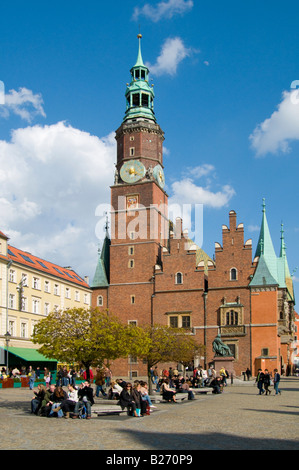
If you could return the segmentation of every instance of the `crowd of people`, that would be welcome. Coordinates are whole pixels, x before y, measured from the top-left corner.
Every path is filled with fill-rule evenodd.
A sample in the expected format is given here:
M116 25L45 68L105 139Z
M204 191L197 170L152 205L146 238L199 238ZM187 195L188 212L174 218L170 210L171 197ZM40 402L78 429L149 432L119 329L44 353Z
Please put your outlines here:
M29 377L29 388L33 390L38 378L43 377L43 383L38 383L37 388L31 401L31 412L39 416L74 418L81 417L83 409L87 419L91 419L91 408L94 403L94 398L102 396L110 400L117 400L122 409L126 409L129 415L137 417L145 416L155 407L152 403L149 393L148 384L144 381L137 380L132 383L119 379L112 379L111 370L105 366L96 368L95 374L91 368L88 372L82 369L77 370L63 366L58 369L55 379L46 367L42 372L38 366L35 371L30 365L28 369L15 367L7 373L4 367L0 371L0 378L10 377L14 378ZM194 368L186 374L182 374L175 368L170 367L159 372L157 367L151 368L150 373L151 384L154 391L160 393L165 401L176 403L178 393L187 393L189 400L195 400L194 389L205 387L212 388L213 393L220 394L227 385L229 374L225 368L221 368L217 374L212 365L206 370L200 366ZM260 394L271 395L270 385L274 387L275 395L282 394L279 385L281 376L276 368L273 375L266 369L263 371L259 369L256 378L256 383ZM249 381L251 377L251 372L248 368L244 374ZM84 381L78 386L75 381L80 377Z
M212 364L207 370L200 366L196 367L190 372L185 377L179 373L178 369L171 368L162 370L162 374L159 375L157 367L151 369L151 380L155 387L155 391L160 392L162 389L162 394L165 394L165 399L172 394L168 393L164 392L167 386L171 389L175 389L175 393L184 392L188 392L188 399L194 399L194 394L191 388L200 388L209 387L213 389L213 393L221 393L226 385L227 387L227 380L229 377L229 373L225 368L221 368L218 376ZM175 401L176 398L168 400L169 401Z
M52 384L48 388L43 384L38 384L37 388L31 401L31 412L39 416L50 417L63 417L76 419L82 415L83 409L87 419L91 419L91 408L94 403L94 389L89 380L85 380L78 386L71 384L67 384L67 391L64 390L63 386ZM136 381L132 384L119 379L116 381L112 381L107 394L102 387L103 396L112 399L117 399L122 409L127 409L129 415L140 417L150 413L150 409L155 407L152 403L148 391L147 383L143 381ZM99 396L97 394L98 386L96 386L95 396Z

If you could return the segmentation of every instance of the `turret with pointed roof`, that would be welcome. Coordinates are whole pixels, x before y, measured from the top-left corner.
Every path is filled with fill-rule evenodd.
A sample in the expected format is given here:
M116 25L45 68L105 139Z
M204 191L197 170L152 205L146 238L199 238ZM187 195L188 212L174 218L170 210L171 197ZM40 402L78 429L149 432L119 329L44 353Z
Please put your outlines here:
M250 286L261 285L278 285L277 257L274 248L271 237L266 215L266 210L265 199L263 199L262 210L262 220L260 233L256 251L255 257L259 257L259 260L257 268L251 283Z
M98 249L98 260L93 280L91 284L92 288L104 287L108 287L109 283L110 271L110 245L111 243L108 231L108 222L106 222L106 228L105 226L106 233L102 248L102 250Z
M144 65L141 50L141 41L142 35L138 33L139 45L138 54L136 63L130 70L132 78L131 83L127 85L126 94L125 92L127 106L124 121L130 120L138 118L147 119L156 122L154 111L154 93L153 86L149 86L149 69Z
M278 271L279 287L286 288L290 299L294 301L294 295L293 282L292 277L290 273L288 262L286 254L286 248L284 236L284 227L281 223L281 240L280 255L277 261L278 265Z
M287 289L290 300L294 300L294 294L292 278L290 272L286 255L286 247L284 237L284 233L283 224L281 224L281 238L280 255L278 258L275 253L266 216L266 210L265 199L263 199L263 212L261 228L255 256L259 258L256 270L250 285L251 287L260 286L270 286L276 285L282 289Z

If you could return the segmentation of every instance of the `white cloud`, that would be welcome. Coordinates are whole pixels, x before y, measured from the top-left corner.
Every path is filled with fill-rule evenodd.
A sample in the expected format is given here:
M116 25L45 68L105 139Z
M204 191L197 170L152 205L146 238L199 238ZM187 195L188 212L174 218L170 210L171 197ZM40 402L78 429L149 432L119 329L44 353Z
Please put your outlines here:
M95 234L97 219L94 212L99 203L110 202L109 183L113 184L113 173L116 151L114 133L100 139L62 122L46 126L35 126L14 130L10 141L0 141L0 196L1 230L11 238L10 244L62 265L74 264L74 269L79 267L90 270L91 265L90 260L94 258L96 264L98 241ZM86 271L82 275L90 273Z
M18 91L14 90L10 90L8 94L6 94L4 98L4 102L0 109L1 115L6 118L12 113L16 114L24 120L30 123L37 116L46 117L43 107L43 100L41 94L33 94L33 92L24 87L20 87Z
M186 169L190 175L195 178L200 178L208 175L215 170L215 167L213 165L209 164L204 164L193 168L190 167Z
M198 186L193 182L191 178L185 178L180 181L175 181L171 186L173 195L170 199L170 203L173 204L177 203L182 204L202 204L205 206L212 208L220 208L227 205L231 199L235 194L234 189L229 185L225 185L218 191L214 192L208 187Z
M258 232L260 230L260 226L256 225L249 225L248 227L248 231L251 232Z
M191 10L194 4L192 0L169 0L167 1L161 1L155 6L149 4L145 4L142 8L136 7L134 10L133 19L137 21L140 16L144 16L155 22L157 22L164 18L169 19L176 15L181 15Z
M270 117L256 127L250 137L251 144L257 155L260 156L270 153L274 154L279 152L286 153L290 152L290 142L299 140L299 108L298 91L296 90L290 92L286 91L282 93L282 100L277 108Z
M176 74L178 65L187 57L189 57L193 52L197 52L192 49L185 46L181 38L175 36L175 38L167 38L162 47L160 55L159 55L155 64L147 64L152 74L157 75L161 75L165 74L174 75Z
M63 121L52 125L37 125L13 130L10 141L0 140L0 204L1 222L0 229L10 237L10 243L19 248L64 266L71 265L80 274L93 276L97 259L98 238L103 236L104 217L103 212L97 212L98 206L110 205L110 189L108 185L113 184L116 147L114 132L103 138L99 138L75 128ZM184 176L171 185L171 197L168 204L203 204L211 208L219 208L227 204L236 192L227 185L215 190L209 185L196 185L196 178L205 178L205 183L215 170L212 165L204 164L188 170L188 176Z

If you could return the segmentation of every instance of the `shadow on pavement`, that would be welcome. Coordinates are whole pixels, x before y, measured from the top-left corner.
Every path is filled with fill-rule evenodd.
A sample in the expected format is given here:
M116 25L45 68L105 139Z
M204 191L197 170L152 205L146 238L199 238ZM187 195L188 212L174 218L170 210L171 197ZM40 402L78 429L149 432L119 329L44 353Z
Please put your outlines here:
M235 435L219 433L200 434L182 433L172 433L166 434L142 431L122 430L121 432L137 442L138 441L144 446L150 449L165 450L223 450L299 450L299 442L287 440L269 439L259 439L244 437L240 437Z

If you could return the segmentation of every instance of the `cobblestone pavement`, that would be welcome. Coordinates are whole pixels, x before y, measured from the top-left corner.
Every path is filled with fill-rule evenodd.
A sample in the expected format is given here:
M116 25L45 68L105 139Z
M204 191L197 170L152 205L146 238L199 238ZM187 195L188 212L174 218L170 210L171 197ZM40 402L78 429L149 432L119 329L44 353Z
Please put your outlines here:
M192 450L299 450L299 378L295 377L282 378L281 385L282 394L275 396L273 390L270 396L259 396L255 383L227 385L223 394L198 396L196 400L179 403L157 404L158 411L142 418L132 418L125 415L94 417L90 420L79 420L38 417L30 413L30 401L33 394L29 389L0 389L0 396L1 450L148 450L152 451L161 450L185 451ZM97 403L108 403L103 399L97 399Z

